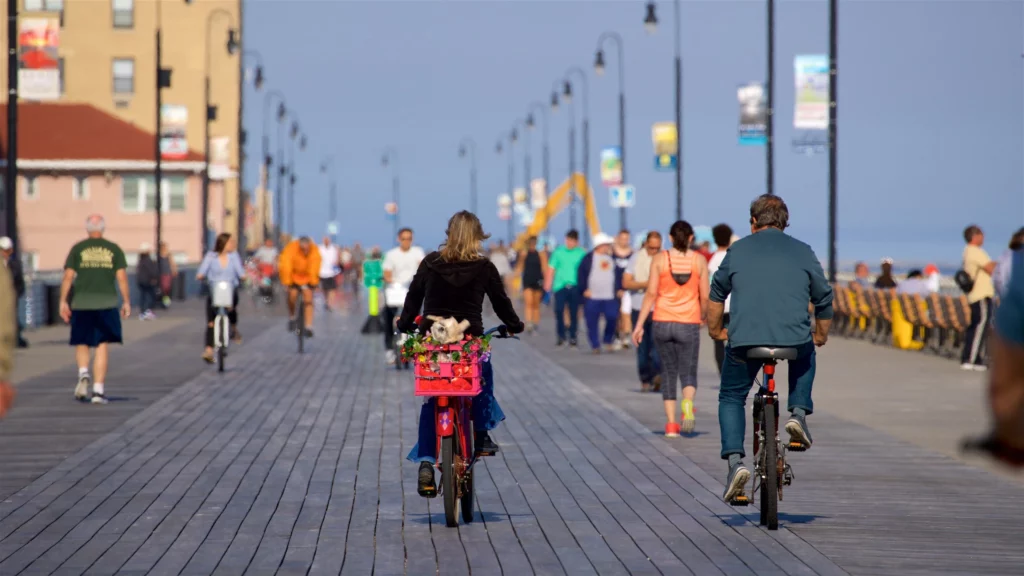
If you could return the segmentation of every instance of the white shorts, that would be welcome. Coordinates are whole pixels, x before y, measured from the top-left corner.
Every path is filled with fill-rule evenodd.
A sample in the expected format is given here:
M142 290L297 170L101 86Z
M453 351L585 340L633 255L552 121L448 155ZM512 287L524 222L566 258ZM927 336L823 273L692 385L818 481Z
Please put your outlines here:
M628 294L621 299L622 300L620 309L620 313L626 315L630 315L632 311L632 297Z

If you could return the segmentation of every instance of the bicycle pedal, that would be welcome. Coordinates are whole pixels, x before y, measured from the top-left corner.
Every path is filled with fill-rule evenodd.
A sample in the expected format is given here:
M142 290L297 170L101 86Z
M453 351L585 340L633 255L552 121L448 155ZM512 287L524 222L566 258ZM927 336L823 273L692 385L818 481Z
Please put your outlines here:
M744 507L750 505L750 499L745 495L738 495L729 501L729 505L736 507Z
M493 456L498 452L494 451L477 451L474 456L478 458L481 457L488 457Z
M808 447L798 442L790 442L786 448L788 451L795 452L805 452Z

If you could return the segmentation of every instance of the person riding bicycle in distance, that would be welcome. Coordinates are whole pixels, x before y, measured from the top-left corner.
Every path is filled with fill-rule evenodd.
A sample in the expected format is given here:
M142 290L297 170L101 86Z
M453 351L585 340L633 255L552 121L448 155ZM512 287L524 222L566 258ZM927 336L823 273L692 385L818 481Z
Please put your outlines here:
M448 223L445 242L438 250L427 255L420 264L411 282L397 326L401 332L412 332L418 328L424 334L429 333L431 322L427 316L453 317L459 322L466 320L471 323L465 334L482 337L484 331L482 312L484 295L489 298L495 313L511 334L524 332L525 326L516 313L497 268L484 253L482 243L490 236L485 234L478 218L472 212L462 211L452 216ZM505 418L494 397L493 388L493 372L490 361L481 366L482 392L472 400L472 419L475 430L475 453L484 455L496 453L499 448L487 434ZM418 493L425 497L435 497L434 466L436 462L435 398L428 398L420 412L418 442L407 455L408 460L420 463L418 477ZM417 327L416 320L422 305L424 323Z
M812 442L805 418L814 411L811 395L816 365L816 347L826 344L833 315L833 292L820 263L810 246L785 233L789 218L788 208L780 197L766 194L755 199L750 206L751 235L737 241L730 246L711 282L707 324L712 339L728 341L721 373L719 400L719 418L721 433L721 457L730 463L724 499L730 501L742 493L751 472L743 465L745 426L744 402L764 360L747 359L746 354L751 347L797 348L797 359L788 361L788 410L792 413L785 426L791 441L809 448ZM723 328L724 302L732 294L728 329ZM816 323L812 334L808 302L812 304Z
M313 290L318 286L321 261L319 250L313 241L308 236L304 236L287 244L280 254L278 272L281 284L289 289L287 301L289 316L288 326L290 331L296 330L295 314L296 302L300 289L303 295L303 320L306 337L312 337L313 333L311 329L313 318Z

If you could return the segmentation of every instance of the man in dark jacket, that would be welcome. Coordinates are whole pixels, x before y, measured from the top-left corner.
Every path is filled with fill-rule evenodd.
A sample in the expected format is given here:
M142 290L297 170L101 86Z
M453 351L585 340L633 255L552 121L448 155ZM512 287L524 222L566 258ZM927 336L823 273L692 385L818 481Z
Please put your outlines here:
M156 297L157 289L160 283L160 271L157 263L151 256L151 246L147 244L142 244L136 268L136 279L140 295L140 308L139 319L146 320L155 318L152 308L156 303Z
M0 254L9 271L11 276L16 297L15 302L15 315L17 323L17 346L20 348L28 348L28 342L22 337L23 325L20 314L16 313L18 304L25 294L26 288L23 267L19 258L15 257L13 249L13 242L8 236L0 237Z

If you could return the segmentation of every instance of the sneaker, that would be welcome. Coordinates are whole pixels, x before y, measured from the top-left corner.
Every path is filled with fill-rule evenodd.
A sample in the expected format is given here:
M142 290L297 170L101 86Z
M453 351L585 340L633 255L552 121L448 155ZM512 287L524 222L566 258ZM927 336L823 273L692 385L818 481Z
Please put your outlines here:
M961 364L960 369L966 371L973 371L975 366L976 365L969 363L965 363Z
M723 495L723 499L728 503L738 496L744 494L745 485L750 477L750 472L741 462L734 467L730 469L726 484L726 489Z
M560 347L564 346L565 342L564 339L560 338L559 338L556 343L556 347Z
M683 418L681 426L681 429L683 433L689 434L693 432L695 424L693 400L681 400L681 407Z
M578 348L578 344L576 339L574 338L573 338L569 340L569 347L572 348Z
M89 390L91 383L91 376L87 373L79 376L78 382L75 389L74 396L77 401L88 402L90 398Z
M496 454L500 449L498 445L492 440L487 432L482 431L475 433L475 452L477 456L490 456Z
M975 371L980 372L986 372L989 368L985 365L973 365L972 369Z
M389 365L394 365L397 359L397 354L392 350L387 350L385 354L386 362Z
M108 400L104 394L93 392L91 400L91 404L107 404Z
M418 479L418 486L417 490L420 496L428 498L436 497L437 489L434 478L434 467L432 463L428 462L421 462L419 466Z
M679 437L681 429L679 423L671 422L666 423L665 430L665 436L668 438L674 438Z
M624 345L621 339L616 339L610 346L610 350L613 351L619 351L623 349Z
M311 328L306 328L304 331L304 337L307 338L312 338L314 337L314 333Z
M812 441L804 416L793 414L787 422L784 429L790 434L790 443L794 443L799 444L807 448L811 447Z
M662 378L660 375L656 375L652 380L651 387L652 385L652 392L660 392L662 385Z
M289 319L287 324L289 333L290 332L294 332L296 330L297 324L295 320L293 319Z

